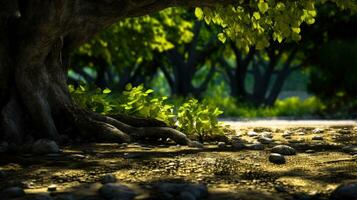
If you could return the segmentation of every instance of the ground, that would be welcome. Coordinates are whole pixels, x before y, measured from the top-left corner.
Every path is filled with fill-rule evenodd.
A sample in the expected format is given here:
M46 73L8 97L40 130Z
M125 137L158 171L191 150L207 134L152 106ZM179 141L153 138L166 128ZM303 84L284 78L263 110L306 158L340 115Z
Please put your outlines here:
M247 143L254 143L260 134L267 135L271 132L273 137L273 143L265 145L265 150L244 149L240 150L233 148L229 145L218 147L217 142L206 143L202 149L176 145L169 142L159 145L155 144L88 144L78 146L74 145L64 148L62 154L53 154L42 156L34 156L29 154L15 155L1 155L0 170L3 174L0 180L0 190L12 186L19 186L25 189L26 195L50 194L54 196L65 193L70 193L77 197L98 196L97 190L102 186L100 182L103 176L110 174L114 175L119 183L126 185L137 193L136 199L156 199L157 193L152 191L155 184L172 182L179 183L197 183L207 185L209 193L207 199L246 199L250 200L261 199L328 199L332 191L343 181L357 179L357 165L356 156L342 150L346 146L357 145L357 123L353 121L334 122L330 121L299 121L293 122L271 121L262 121L258 122L224 122L231 125L235 132L227 136L231 138L239 138ZM297 155L285 156L286 164L279 165L271 163L268 159L272 147L278 144L286 144L297 149ZM56 191L48 193L48 186L55 184ZM258 136L249 136L248 131L255 131ZM291 136L282 137L288 131L292 132ZM312 140L315 135L323 136L317 140ZM102 199L98 197L91 199Z

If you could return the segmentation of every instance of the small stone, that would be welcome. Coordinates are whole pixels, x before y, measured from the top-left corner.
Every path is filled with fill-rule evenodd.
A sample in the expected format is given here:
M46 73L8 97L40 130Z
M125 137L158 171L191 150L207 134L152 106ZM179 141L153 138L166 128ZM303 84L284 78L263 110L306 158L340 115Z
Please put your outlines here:
M35 154L44 154L59 153L60 151L60 150L58 146L55 141L44 139L39 139L41 140L37 140L32 146L32 152Z
M274 187L277 192L286 192L286 189L281 185L275 185Z
M261 143L264 144L270 144L274 141L270 138L266 137L261 137L257 140Z
M357 145L349 145L351 146L346 146L342 148L342 152L343 151L346 153L353 154L351 155L356 154L357 154Z
M98 191L100 195L106 199L114 200L118 199L123 200L133 200L136 195L136 193L132 190L126 186L122 185L118 183L108 183L104 185Z
M203 144L197 141L193 141L189 143L188 146L193 148L197 148L201 149L204 148Z
M53 192L57 190L57 185L53 184L49 186L48 186L47 190L51 192Z
M252 137L259 136L257 135L259 134L254 131L248 131L247 135L250 137Z
M235 149L239 150L245 148L246 146L243 142L242 140L235 139L233 140L232 141L232 147Z
M110 183L114 183L118 180L117 179L113 174L108 174L104 176L103 176L101 180L101 183L104 184Z
M283 137L291 136L293 133L291 131L287 130L283 132L285 133L282 134Z
M285 157L283 155L276 153L271 153L269 156L269 161L275 164L285 164L286 162Z
M293 148L287 145L278 145L274 147L273 147L271 151L274 153L278 153L284 155L294 155L296 154L296 150Z
M1 170L0 171L0 178L2 178L6 177L7 173L5 171Z
M321 133L322 133L326 130L319 128L317 128L313 130L312 133L316 134Z
M184 193L185 192L184 196L188 196L195 199L201 199L207 196L208 194L208 190L206 185L200 184L194 184L176 183L160 183L157 187L160 192L165 193L172 194L172 195Z
M262 132L261 135L263 137L269 138L273 138L272 132Z
M353 200L357 199L357 182L355 181L350 181L352 182L347 182L342 184L335 189L332 193L330 197L330 200Z
M307 134L304 132L299 132L296 134L302 136L305 135Z
M315 153L315 150L313 150L309 149L311 150L306 150L305 153Z
M320 135L315 135L317 136L313 136L312 139L313 140L323 140L323 137Z
M12 198L16 198L25 196L25 193L23 189L19 187L12 187L8 188L2 191L1 195L3 196L1 197Z
M257 143L246 145L248 149L257 150L264 150L265 146L261 143L257 142L259 143Z
M217 146L219 146L217 147L221 149L226 148L226 143L224 142L218 142Z

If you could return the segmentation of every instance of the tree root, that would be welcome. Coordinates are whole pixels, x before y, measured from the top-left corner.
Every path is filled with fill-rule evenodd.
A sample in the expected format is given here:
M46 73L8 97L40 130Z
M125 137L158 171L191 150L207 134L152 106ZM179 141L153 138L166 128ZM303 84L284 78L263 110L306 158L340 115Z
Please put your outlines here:
M79 108L75 106L68 110L75 124L80 130L83 137L88 137L90 135L94 137L100 141L111 142L123 142L127 143L132 141L146 139L146 138L150 139L169 138L178 144L185 145L191 144L191 140L187 136L181 132L173 128L167 127L160 127L148 126L151 125L158 125L157 121L149 119L143 119L139 118L129 117L121 118L126 122L135 119L139 121L130 124L139 125L145 125L141 127L133 126L111 117L105 116ZM144 120L141 123L140 120Z

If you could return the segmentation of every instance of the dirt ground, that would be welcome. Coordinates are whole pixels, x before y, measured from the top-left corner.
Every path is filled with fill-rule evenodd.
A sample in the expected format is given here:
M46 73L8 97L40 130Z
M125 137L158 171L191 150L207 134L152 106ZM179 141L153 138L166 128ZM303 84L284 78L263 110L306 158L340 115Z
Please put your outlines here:
M194 183L206 184L209 191L208 200L222 199L239 199L243 200L268 199L302 199L306 198L321 199L327 199L332 191L343 181L357 179L357 162L355 153L342 151L344 146L357 145L357 124L352 121L341 123L318 123L312 124L286 123L279 124L272 121L270 123L245 125L240 122L224 122L236 130L227 137L239 137L247 143L255 143L257 138L248 135L248 131L254 131L259 134L272 133L273 143L265 145L265 150L237 150L228 145L224 147L218 147L217 142L205 143L203 149L191 148L168 143L159 145L139 144L93 144L65 147L62 154L51 154L43 156L36 156L28 154L14 155L0 154L0 169L4 174L0 179L0 190L12 186L19 186L25 189L26 195L48 194L48 186L56 184L56 191L51 193L52 197L64 193L71 193L78 197L94 197L101 186L100 179L107 174L113 174L119 181L132 189L138 194L134 199L155 199L151 189L152 184L163 182ZM298 150L296 155L286 156L286 164L279 165L269 162L270 148L278 144L286 144ZM292 133L290 137L282 137L288 130ZM317 140L313 139L316 135L323 136Z

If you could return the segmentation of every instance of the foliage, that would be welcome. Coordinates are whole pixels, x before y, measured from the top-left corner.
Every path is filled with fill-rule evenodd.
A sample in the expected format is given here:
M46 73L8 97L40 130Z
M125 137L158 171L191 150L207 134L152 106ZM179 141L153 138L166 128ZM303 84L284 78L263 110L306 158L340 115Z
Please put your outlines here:
M122 95L113 95L109 89L102 90L97 88L93 89L87 86L80 86L76 88L71 84L69 87L70 92L75 102L84 108L106 115L114 115L118 113L148 118L152 118L160 120L171 126L177 125L179 130L185 133L192 138L203 140L215 135L223 133L223 128L218 121L218 118L223 112L217 108L195 99L191 99L176 107L170 104L166 103L167 96L155 97L151 94L155 91L151 89L146 90L143 85L137 87L133 87L129 84Z
M209 102L212 106L216 106L224 111L224 116L227 117L253 118L262 117L302 117L315 116L324 111L325 109L325 105L318 98L314 97L310 97L302 101L299 97L292 97L281 100L277 100L274 106L268 107L256 107L248 104L238 103L235 98L229 97L220 97L219 99L215 98L209 98Z
M219 39L223 42L228 38L229 38L239 41L240 48L248 51L250 47L255 46L258 50L268 46L271 38L275 41L281 42L286 41L299 41L301 38L301 28L302 24L313 24L317 15L316 6L328 2L336 3L341 9L349 9L353 12L357 12L357 3L353 0L310 0L286 1L264 0L254 0L249 1L239 1L236 7L235 5L217 7L213 9L209 8L197 8L195 14L199 19L204 20L208 23L214 23L222 26L223 32L218 35Z
M202 141L214 135L220 134L224 133L221 125L218 121L218 117L223 113L219 108L215 107L209 105L204 102L200 102L195 99L191 99L179 107L177 116L178 126L180 130L191 135L197 136L199 140Z

